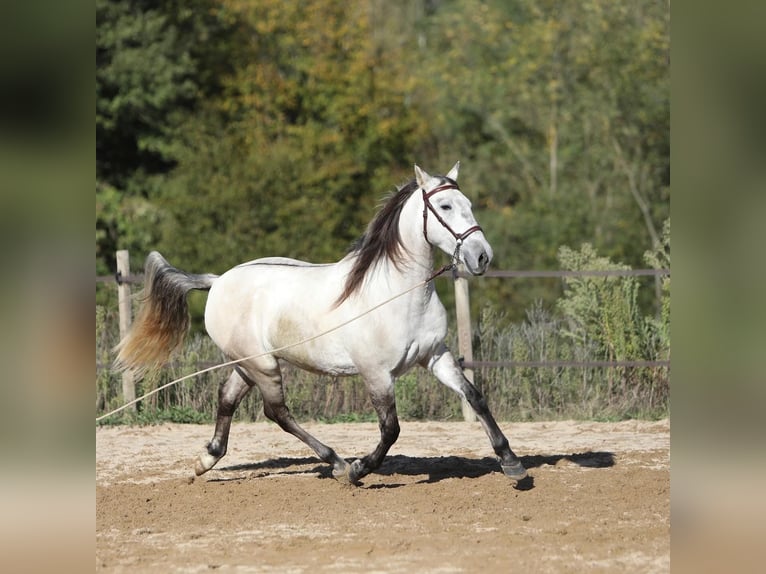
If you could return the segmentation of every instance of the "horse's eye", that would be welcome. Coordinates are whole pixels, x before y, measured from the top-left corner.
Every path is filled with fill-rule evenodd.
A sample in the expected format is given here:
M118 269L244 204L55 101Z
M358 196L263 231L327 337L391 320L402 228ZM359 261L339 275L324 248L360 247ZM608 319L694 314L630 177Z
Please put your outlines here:
M445 210L443 211L448 211L452 209L452 206L449 204L442 204L441 206L440 204L440 209Z

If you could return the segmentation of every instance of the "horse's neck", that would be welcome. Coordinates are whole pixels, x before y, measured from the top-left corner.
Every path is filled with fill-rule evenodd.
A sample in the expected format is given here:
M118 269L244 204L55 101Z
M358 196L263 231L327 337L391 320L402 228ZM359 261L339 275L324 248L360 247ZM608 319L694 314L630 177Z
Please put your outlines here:
M399 224L399 232L402 243L404 245L405 261L400 270L405 280L414 282L423 280L430 276L433 271L433 248L426 240L423 232L422 213L422 202L417 190L405 205L401 214Z

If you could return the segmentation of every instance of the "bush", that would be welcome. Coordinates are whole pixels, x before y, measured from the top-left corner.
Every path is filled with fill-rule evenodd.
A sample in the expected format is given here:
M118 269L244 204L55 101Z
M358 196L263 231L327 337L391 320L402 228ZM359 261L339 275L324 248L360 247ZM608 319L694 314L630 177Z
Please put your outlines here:
M642 345L645 340L644 331L644 321L639 312L637 303L638 283L634 277L609 276L605 277L591 276L565 277L565 289L563 297L558 301L558 308L565 322L566 328L565 335L578 345L595 347L596 357L608 361L620 361L636 359L642 356ZM559 249L558 255L562 268L573 271L593 271L630 270L628 266L611 263L607 258L599 257L589 244L584 244L578 253L565 246Z
M652 361L669 358L669 331L655 317L642 315L638 303L639 284L635 276L579 276L565 278L565 290L557 306L566 327L562 334L592 360L617 361ZM603 380L605 387L596 389L607 416L656 416L667 412L669 397L668 369L664 367L637 367L617 366L603 369ZM578 253L564 246L559 251L559 258L563 268L576 271L628 270L627 266L612 263L607 258L599 257L590 245L584 244ZM669 243L669 223L667 227Z

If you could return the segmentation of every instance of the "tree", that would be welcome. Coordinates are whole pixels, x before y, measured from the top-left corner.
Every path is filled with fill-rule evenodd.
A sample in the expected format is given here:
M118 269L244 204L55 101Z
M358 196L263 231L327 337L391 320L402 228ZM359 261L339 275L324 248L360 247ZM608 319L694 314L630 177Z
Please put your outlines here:
M97 263L102 272L113 268L113 253L117 248L142 246L153 241L158 214L152 199L156 189L163 184L165 177L177 164L177 141L179 128L204 100L222 92L221 77L232 69L235 62L237 22L226 15L214 0L160 1L96 0L96 84L97 96L96 119L97 150L96 167L96 229Z
M463 157L467 165L465 188L478 190L476 211L496 249L496 265L502 268L556 268L557 247L590 242L605 255L640 266L643 252L654 244L660 224L669 214L669 7L656 2L617 3L605 0L588 0L576 4L534 0L522 0L512 3L457 0L445 6L427 21L428 41L418 54L427 70L418 91L424 109L437 110L431 121L436 140L443 142L438 154ZM525 309L542 292L534 288L525 294L505 284L487 294ZM441 90L427 89L436 84Z
M423 132L423 119L406 103L406 88L384 80L388 69L402 60L397 52L378 50L371 28L372 13L362 4L349 7L331 0L291 3L271 0L256 3L229 1L223 4L247 24L246 62L225 84L226 97L208 106L204 115L195 117L184 126L184 147L172 179L158 198L165 216L160 244L180 255L179 264L220 269L249 258L267 255L282 255L322 261L337 260L371 219L376 200L403 178L411 178L410 151Z

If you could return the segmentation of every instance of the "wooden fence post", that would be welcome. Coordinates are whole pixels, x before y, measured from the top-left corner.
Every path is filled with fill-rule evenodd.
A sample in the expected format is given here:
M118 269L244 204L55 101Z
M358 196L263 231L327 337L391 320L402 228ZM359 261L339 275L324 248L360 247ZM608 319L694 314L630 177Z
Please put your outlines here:
M118 278L118 298L120 339L124 338L129 331L132 319L132 313L131 290L130 284L125 281L120 281L119 278L127 280L130 275L129 250L118 250L116 253L116 259ZM123 402L129 402L135 399L135 381L132 371L124 371L122 376ZM137 406L132 405L128 408L135 411Z
M453 270L453 274L455 290L455 298L459 356L462 356L464 361L469 362L473 362L472 349L472 341L469 292L467 279L459 276L457 272ZM465 422L473 422L477 420L475 413L467 400L463 397L462 402L462 411ZM464 375L473 385L474 379L473 369L467 368L462 371ZM458 269L462 271L462 264Z

